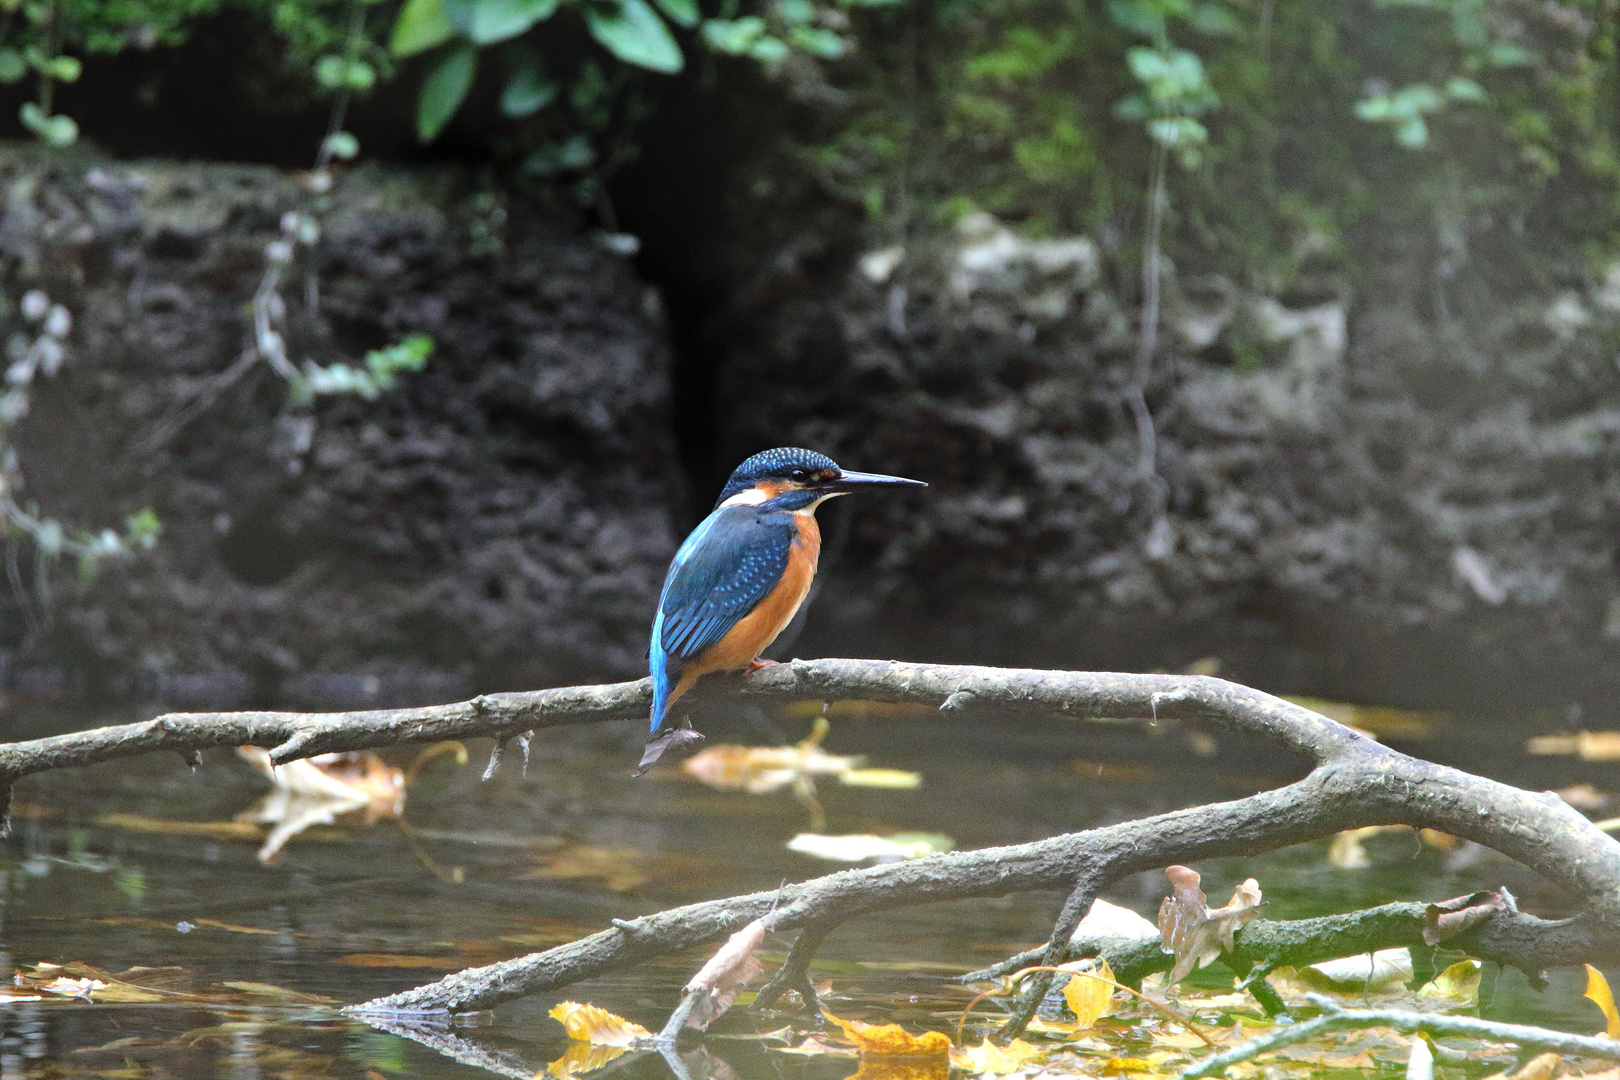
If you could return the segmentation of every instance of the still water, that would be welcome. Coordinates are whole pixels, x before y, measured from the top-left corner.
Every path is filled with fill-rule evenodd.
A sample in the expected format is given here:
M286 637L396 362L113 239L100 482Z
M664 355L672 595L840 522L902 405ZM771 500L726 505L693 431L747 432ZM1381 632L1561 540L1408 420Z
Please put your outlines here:
M467 766L444 756L426 764L408 788L408 832L392 822L297 837L270 867L256 861L256 840L128 828L133 819L226 824L266 792L265 779L231 752L213 752L193 771L177 757L155 756L33 777L20 784L14 834L0 852L0 962L13 969L78 961L114 974L135 967L178 969L147 980L174 989L175 1003L12 1002L0 1005L0 1077L337 1077L533 1075L562 1054L567 1040L547 1012L558 1000L588 1001L657 1029L704 955L681 956L509 1005L412 1038L366 1026L310 999L349 1004L578 937L621 919L692 901L771 887L841 868L788 850L785 841L810 827L807 809L791 796L716 791L677 776L629 777L641 735L631 724L537 734L526 770L513 750L491 780L480 780L490 744L472 743ZM1194 747L1177 727L1107 726L992 717L947 721L927 715L838 716L824 748L923 775L919 789L889 790L820 784L827 833L944 832L961 848L1016 842L1245 794L1298 776L1294 762L1234 746ZM1062 897L1037 894L911 909L849 923L826 942L814 978L832 983L829 1009L945 1029L971 995L951 978L1041 941ZM1273 918L1303 917L1397 900L1436 900L1506 884L1531 912L1557 914L1559 901L1522 868L1483 851L1433 851L1408 834L1370 840L1371 868L1341 871L1328 864L1326 840L1257 858L1198 864L1212 903L1223 903L1237 881L1258 878ZM1610 786L1601 766L1523 755L1526 725L1456 721L1400 746L1415 753L1529 787ZM703 1076L840 1078L854 1071L853 1061L784 1056L742 1036L781 1027L787 1014L759 1015L739 1008L721 1020L692 1067ZM1600 1025L1573 972L1555 972L1551 990L1534 994L1516 972L1486 978L1481 1014L1591 1031ZM750 712L702 723L712 740L776 746L805 736L808 719ZM5 738L144 718L138 713L10 714ZM1121 881L1106 896L1152 918L1164 890L1162 873ZM614 1065L619 1076L668 1077L664 1063L652 1055ZM231 983L272 984L247 995L223 988ZM386 753L405 766L415 748ZM1201 979L1231 978L1217 963Z

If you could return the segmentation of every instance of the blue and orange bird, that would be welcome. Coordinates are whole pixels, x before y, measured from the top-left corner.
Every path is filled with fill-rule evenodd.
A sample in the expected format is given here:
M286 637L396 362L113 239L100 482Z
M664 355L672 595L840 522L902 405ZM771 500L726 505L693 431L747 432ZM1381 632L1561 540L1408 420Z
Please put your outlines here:
M821 539L814 511L825 500L858 491L928 486L917 480L844 470L824 454L800 448L777 448L748 457L731 475L709 516L695 528L679 548L668 571L653 626L650 659L654 695L649 728L656 735L673 704L705 673L756 668L761 654L791 622L809 592L817 567Z

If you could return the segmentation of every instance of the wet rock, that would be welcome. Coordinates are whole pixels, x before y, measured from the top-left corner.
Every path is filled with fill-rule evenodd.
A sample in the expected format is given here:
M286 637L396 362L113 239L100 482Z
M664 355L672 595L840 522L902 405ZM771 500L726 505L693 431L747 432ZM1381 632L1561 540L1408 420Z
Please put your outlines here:
M306 410L289 405L288 386L261 362L228 387L216 382L251 342L249 307L284 212L313 206L296 177L263 168L100 160L0 150L0 246L8 311L32 288L63 304L73 320L60 373L37 381L31 413L15 433L28 498L68 524L101 530L150 505L164 526L156 548L81 582L60 565L22 594L0 585L0 649L66 666L109 694L138 694L189 707L281 700L309 707L397 704L636 672L663 565L674 545L668 501L680 491L667 419L669 374L660 314L622 257L588 241L567 217L514 205L445 173L360 170L341 178L322 217L320 245L296 251L283 292L293 360L360 363L366 352L420 332L437 342L427 366L375 400L327 396Z

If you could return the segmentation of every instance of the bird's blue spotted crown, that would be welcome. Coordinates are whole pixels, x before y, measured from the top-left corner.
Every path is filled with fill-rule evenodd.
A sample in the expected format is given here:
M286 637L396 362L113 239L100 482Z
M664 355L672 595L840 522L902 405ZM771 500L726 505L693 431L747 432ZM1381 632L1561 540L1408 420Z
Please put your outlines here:
M827 455L808 449L785 447L768 450L749 457L735 469L717 499L717 506L738 493L751 489L762 479L778 479L804 481L809 478L827 475L836 476L842 472L839 466Z

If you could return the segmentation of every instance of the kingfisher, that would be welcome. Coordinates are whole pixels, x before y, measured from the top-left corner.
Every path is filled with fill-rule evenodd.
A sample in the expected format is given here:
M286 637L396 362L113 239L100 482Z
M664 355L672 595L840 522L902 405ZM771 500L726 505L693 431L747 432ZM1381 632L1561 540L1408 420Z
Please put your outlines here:
M829 457L813 450L787 447L768 450L748 458L730 475L711 512L679 546L667 573L653 625L649 656L654 691L649 730L656 736L672 705L705 673L735 670L752 671L768 663L759 656L791 622L809 592L817 567L821 538L814 511L828 499L858 491L928 486L919 480L844 470ZM654 760L665 747L649 743L648 754Z

